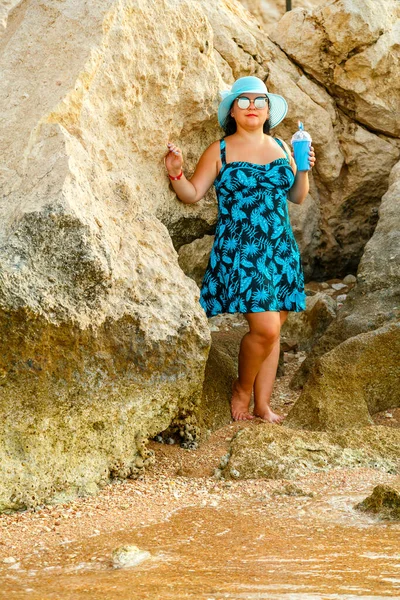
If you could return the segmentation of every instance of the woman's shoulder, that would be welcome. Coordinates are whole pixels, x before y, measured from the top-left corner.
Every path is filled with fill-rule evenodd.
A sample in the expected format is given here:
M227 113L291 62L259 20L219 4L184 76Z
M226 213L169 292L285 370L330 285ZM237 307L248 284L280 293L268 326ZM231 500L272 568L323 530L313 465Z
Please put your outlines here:
M279 138L275 137L275 141L282 147L287 155L288 160L293 171L296 176L296 174L297 168L293 158L292 155L291 151L287 143L283 140Z
M219 150L221 142L226 138L222 138L213 142L208 148L209 149L215 150L217 149Z
M227 141L229 145L235 144L235 141L237 138L238 137L236 133L229 135L223 137L221 141L223 140L226 144Z
M288 145L285 141L280 138L276 137L272 138L280 145L283 146L286 151L290 154L290 150Z
M203 154L203 156L212 157L216 156L219 157L220 151L220 144L221 140L217 140L211 144L207 147Z

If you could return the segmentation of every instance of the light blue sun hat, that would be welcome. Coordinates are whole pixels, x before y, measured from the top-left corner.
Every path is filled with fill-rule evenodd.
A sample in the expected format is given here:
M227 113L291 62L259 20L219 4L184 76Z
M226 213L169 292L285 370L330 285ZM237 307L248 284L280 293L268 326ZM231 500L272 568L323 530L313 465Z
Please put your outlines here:
M220 125L223 126L231 108L233 101L242 94L247 93L259 93L268 96L270 104L270 129L276 127L285 117L288 110L288 106L286 101L282 96L269 93L265 84L260 78L253 76L246 76L235 81L230 90L220 92L222 99L218 109L218 120Z

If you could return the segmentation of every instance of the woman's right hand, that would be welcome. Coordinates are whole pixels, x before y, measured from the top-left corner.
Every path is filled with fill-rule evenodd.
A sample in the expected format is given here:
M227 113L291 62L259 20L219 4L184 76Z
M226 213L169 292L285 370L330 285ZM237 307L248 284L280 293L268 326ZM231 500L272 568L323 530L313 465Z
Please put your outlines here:
M165 158L165 165L168 172L170 176L177 177L181 173L183 164L182 150L169 141L167 145L168 149L168 153Z

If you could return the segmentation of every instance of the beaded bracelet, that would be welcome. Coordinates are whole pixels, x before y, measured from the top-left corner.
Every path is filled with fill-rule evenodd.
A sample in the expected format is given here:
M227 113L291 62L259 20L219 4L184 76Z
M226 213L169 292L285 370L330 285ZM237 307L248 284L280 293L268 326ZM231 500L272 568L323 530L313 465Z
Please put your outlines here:
M183 172L182 169L179 175L175 177L176 176L171 176L168 172L168 175L171 181L172 180L179 180L181 179L183 175Z

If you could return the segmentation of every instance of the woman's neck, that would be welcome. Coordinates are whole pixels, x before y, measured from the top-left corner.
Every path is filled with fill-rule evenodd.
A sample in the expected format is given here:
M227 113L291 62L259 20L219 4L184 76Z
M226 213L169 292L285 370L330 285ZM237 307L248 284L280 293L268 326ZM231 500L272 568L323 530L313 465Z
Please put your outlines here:
M263 131L263 129L258 128L254 130L246 130L238 126L237 130L235 135L238 140L245 142L250 142L253 144L262 144L266 141L266 136Z

